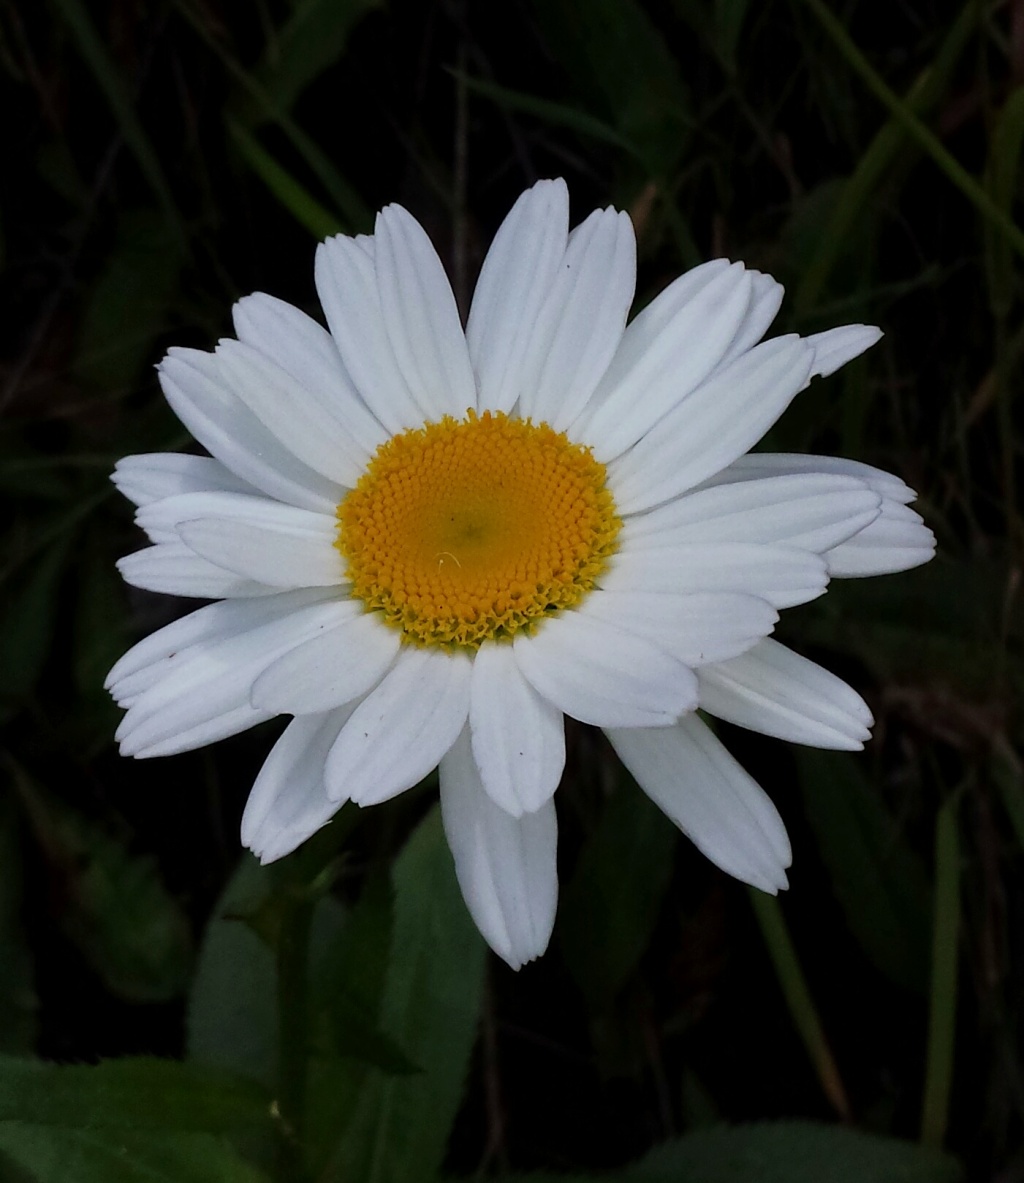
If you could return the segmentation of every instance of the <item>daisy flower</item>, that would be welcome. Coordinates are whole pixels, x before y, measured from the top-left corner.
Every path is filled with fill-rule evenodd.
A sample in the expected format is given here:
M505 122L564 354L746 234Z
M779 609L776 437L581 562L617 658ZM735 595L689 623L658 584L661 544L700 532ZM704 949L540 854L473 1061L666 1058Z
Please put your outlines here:
M880 331L860 325L762 340L781 303L781 285L744 265L715 259L680 276L627 325L635 284L635 235L626 213L599 209L569 233L567 188L561 180L538 182L513 205L485 259L464 330L442 265L422 227L397 204L380 212L373 236L335 237L318 246L314 276L327 327L265 293L244 297L233 309L235 333L212 352L172 348L158 369L167 402L209 455L136 455L120 461L113 478L153 544L119 562L122 576L137 588L216 600L142 640L113 667L106 684L126 713L117 734L124 755L158 757L207 745L281 713L294 716L266 759L243 812L242 839L264 862L286 856L350 800L364 807L395 797L438 767L444 826L469 911L491 947L514 968L544 952L557 901L555 791L564 768L564 715L602 729L641 788L725 872L770 893L785 886L791 846L774 804L717 740L697 710L782 738L822 747L861 748L872 720L862 697L832 674L769 638L780 610L821 596L830 577L901 571L930 559L935 545L900 479L861 464L818 456L747 454L800 390L873 345Z

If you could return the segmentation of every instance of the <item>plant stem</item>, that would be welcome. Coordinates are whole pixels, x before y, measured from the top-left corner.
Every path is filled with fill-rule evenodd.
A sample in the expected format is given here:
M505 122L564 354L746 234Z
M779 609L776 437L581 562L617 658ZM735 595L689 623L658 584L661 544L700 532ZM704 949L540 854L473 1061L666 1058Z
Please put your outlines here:
M778 899L751 887L749 896L791 1016L811 1060L824 1093L840 1117L849 1121L851 1113L846 1091L791 938Z
M948 1116L955 1043L959 913L959 842L956 821L958 795L953 795L939 811L935 842L936 867L928 1039L920 1142L929 1146L940 1147L944 1141Z

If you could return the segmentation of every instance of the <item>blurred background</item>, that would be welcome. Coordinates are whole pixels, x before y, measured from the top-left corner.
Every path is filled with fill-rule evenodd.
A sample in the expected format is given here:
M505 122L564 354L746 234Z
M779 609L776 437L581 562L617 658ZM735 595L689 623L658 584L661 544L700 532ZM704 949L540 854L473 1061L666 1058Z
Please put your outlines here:
M0 1179L399 1179L617 1170L622 1178L722 1180L1024 1180L1021 1026L1024 995L1024 778L1020 756L1022 655L1019 395L1024 351L1021 148L1024 135L1024 2L931 0L298 0L4 0L0 5L0 493L0 1053ZM279 722L192 754L140 763L119 758L112 739L120 715L101 687L107 668L136 639L194 606L122 586L113 562L144 543L107 476L120 455L192 446L160 396L153 367L170 344L209 348L230 331L230 304L249 291L268 291L314 313L313 247L326 234L369 232L378 207L399 200L428 227L464 311L487 243L521 189L549 175L568 179L575 221L609 202L630 211L638 234L640 305L694 263L723 255L774 274L788 289L776 330L810 332L858 320L885 328L881 345L799 397L764 446L857 457L901 475L939 539L939 557L909 574L834 584L822 601L786 613L778 635L849 680L869 701L878 723L864 754L813 753L722 725L718 733L776 801L794 840L791 890L777 902L747 890L709 865L620 771L599 732L573 727L559 805L562 903L548 956L516 975L484 952L461 910L432 812L436 782L365 814L351 809L282 867L261 870L239 851L240 811ZM183 1059L277 1094L281 1031L296 1021L311 1050L307 1116L259 1136L192 1117L189 1133L119 1134L117 1163L82 1149L80 1098L98 1077L43 1068L131 1055ZM314 932L302 1019L286 1014L289 932ZM156 1145L166 1174L130 1174ZM398 1136L379 1115L393 1101L405 1116ZM290 1166L264 1141L292 1141Z

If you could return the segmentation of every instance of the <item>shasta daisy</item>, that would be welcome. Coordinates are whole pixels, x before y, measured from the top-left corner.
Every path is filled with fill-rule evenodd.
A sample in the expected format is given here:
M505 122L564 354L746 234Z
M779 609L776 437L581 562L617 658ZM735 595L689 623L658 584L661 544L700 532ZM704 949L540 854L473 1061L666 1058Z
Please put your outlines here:
M368 806L398 795L439 765L443 821L468 909L493 949L516 968L546 948L557 899L555 793L565 764L564 715L602 728L640 785L707 856L729 873L770 893L785 886L791 848L776 808L701 720L697 708L746 727L817 747L860 748L872 719L861 697L835 676L769 638L780 610L819 597L830 578L902 570L930 559L935 545L901 480L862 464L823 457L748 453L801 389L867 349L881 334L863 325L762 340L781 303L781 285L744 265L715 259L680 276L627 325L635 284L635 236L625 213L600 209L569 233L567 188L544 180L519 197L486 256L464 331L442 266L422 227L398 205L381 211L373 236L335 237L318 247L315 280L328 328L271 295L249 295L234 306L235 335L210 352L172 348L158 370L168 403L209 455L139 455L119 462L114 477L152 543L119 563L125 580L144 589L216 600L142 640L115 665L106 683L126 713L117 735L125 755L162 756L206 745L281 713L293 716L258 775L242 819L242 840L266 862L288 854L350 800Z

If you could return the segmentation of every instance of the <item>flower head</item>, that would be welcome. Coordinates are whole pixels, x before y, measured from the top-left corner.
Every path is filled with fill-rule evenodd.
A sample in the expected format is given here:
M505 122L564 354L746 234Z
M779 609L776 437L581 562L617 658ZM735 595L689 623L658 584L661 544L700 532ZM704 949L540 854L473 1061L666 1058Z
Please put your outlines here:
M142 640L115 665L106 683L127 712L118 732L122 753L145 758L197 748L279 714L294 715L259 773L242 820L242 840L266 862L288 854L350 800L368 806L402 793L439 765L443 820L467 905L490 946L515 967L543 952L552 929L557 892L555 791L564 768L564 715L601 728L643 789L724 870L771 893L785 885L791 849L777 810L698 717L697 709L775 736L824 747L860 748L872 719L863 699L836 677L769 638L781 609L818 597L831 577L898 571L928 560L935 545L901 480L864 465L822 457L747 453L812 377L830 373L877 341L879 330L854 324L815 336L762 339L781 303L781 285L744 265L716 259L681 276L626 326L635 284L635 241L626 214L599 210L569 233L566 185L542 180L516 202L487 254L464 332L442 265L420 225L397 205L382 211L372 237L333 237L318 248L315 279L329 329L270 295L249 295L234 307L236 335L211 353L173 348L158 368L168 403L210 455L142 455L121 460L113 476L153 544L119 563L125 580L145 589L217 600Z

